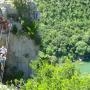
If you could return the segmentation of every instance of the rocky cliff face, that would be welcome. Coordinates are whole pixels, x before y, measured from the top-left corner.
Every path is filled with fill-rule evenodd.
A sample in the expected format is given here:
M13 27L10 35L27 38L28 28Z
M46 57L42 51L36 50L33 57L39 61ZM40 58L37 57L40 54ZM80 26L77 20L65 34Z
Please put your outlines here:
M9 68L16 66L18 69L24 71L25 75L25 77L29 77L28 76L31 72L29 66L30 60L35 58L37 55L39 47L35 45L34 41L30 39L29 39L25 36L19 35L21 36L15 36L17 35L10 34L10 38L8 48L7 63L8 67L7 70L9 70ZM16 14L16 10L14 9L12 4L11 3L13 2L8 2L12 0L6 0L8 1L2 0L4 1L0 0L3 2L0 3L0 7L3 15L5 17L7 17L7 14ZM2 37L3 38L1 42L0 40L1 47L4 43L5 46L6 40L7 35L5 34L3 34ZM18 25L20 26L18 23L16 26Z
M20 70L22 70L24 73L26 78L27 77L28 77L29 74L30 76L31 70L30 72L29 64L31 60L36 58L38 51L39 47L35 45L34 41L30 39L29 39L25 36L16 36L12 34L11 33L10 38L8 50L7 61L8 59L7 63L10 67L8 68L15 66Z
M19 35L14 35L11 33L9 37L8 48L7 57L6 66L8 66L6 69L6 71L8 71L13 67L17 67L17 69L23 71L24 72L24 76L27 77L30 75L31 71L29 65L31 60L36 58L37 54L38 54L39 46L37 46L34 42L34 41L29 38L25 36ZM2 34L2 39L0 41L0 48L2 45L6 46L7 34Z

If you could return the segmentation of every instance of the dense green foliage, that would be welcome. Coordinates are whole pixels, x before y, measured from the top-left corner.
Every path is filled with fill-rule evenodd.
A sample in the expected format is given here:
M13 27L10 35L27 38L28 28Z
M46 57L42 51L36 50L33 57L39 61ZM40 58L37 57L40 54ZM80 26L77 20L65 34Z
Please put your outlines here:
M30 80L29 78L25 86L24 90L89 90L90 88L90 76L88 75L82 75L79 73L80 72L76 70L74 64L72 64L68 59L65 61L67 62L61 65L57 64L55 65L47 63L48 60L47 60L45 56L39 56L38 60L33 61L31 64L32 67L34 71L34 74L32 78Z
M7 85L10 85L11 83L11 87L12 87L16 86L17 88L17 84L19 86L20 90L89 90L90 88L90 75L88 74L83 74L85 75L80 74L79 70L76 70L75 65L71 63L72 62L68 59L64 60L67 61L63 64L62 65L49 63L47 58L45 58L47 57L40 54L37 60L33 61L32 62L30 65L32 67L33 71L33 75L32 77L28 79L26 83L23 83L23 79L22 79L19 81L15 79L14 83L7 82ZM52 61L51 59L50 61Z
M41 13L41 19L39 29L39 31L41 35L42 41L42 46L41 44L42 50L43 52L52 56L53 55L61 59L58 60L60 60L67 56L71 59L75 60L76 59L82 58L83 59L90 59L89 55L90 53L90 19L90 1L88 0L34 0L37 2L37 6L38 6Z

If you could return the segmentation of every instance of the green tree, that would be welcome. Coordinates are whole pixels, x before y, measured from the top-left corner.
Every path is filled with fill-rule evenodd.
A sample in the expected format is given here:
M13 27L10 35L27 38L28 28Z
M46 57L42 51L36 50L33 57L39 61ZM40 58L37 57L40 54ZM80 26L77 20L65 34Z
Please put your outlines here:
M87 43L83 42L84 41L80 41L76 43L76 53L80 55L84 55L87 51L87 45L88 47Z

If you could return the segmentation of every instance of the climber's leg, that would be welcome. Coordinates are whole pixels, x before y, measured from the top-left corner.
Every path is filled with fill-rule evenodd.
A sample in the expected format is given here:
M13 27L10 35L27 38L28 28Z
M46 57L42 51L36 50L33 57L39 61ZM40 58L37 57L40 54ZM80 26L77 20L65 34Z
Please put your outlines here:
M1 65L1 69L4 73L4 60L2 60Z
M5 60L1 59L3 60L0 60L0 82L2 82L3 78L4 70L5 64Z
M4 62L3 61L5 60L2 60L1 65L1 79L3 79L4 69Z
M2 82L2 74L1 65L1 61L0 63L0 82Z

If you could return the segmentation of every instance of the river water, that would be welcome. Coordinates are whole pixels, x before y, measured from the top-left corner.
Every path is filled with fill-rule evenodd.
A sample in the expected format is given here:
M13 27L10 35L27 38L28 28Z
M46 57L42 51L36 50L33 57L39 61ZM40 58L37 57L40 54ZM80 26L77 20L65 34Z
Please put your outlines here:
M79 69L81 73L90 73L90 62L80 62L82 63L77 63L75 64L76 68L78 68Z

